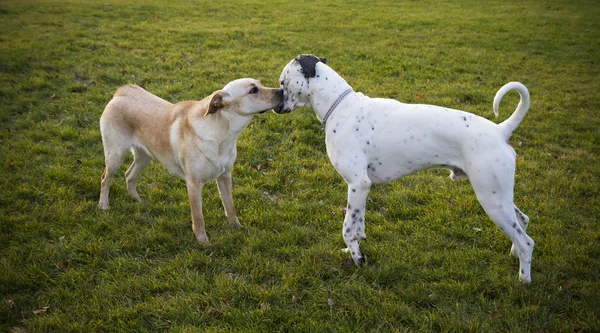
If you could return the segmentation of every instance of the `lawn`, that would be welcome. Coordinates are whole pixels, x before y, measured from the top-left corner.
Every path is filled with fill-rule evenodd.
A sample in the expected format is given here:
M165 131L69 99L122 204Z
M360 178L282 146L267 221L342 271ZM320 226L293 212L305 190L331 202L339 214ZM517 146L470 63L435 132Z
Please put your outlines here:
M600 330L600 48L600 7L596 1L333 1L94 1L0 1L0 332L200 332L204 331L417 332L590 332ZM518 155L514 202L532 219L527 233L536 241L530 286L517 281L518 261L509 255L510 241L483 212L468 181L451 181L446 170L427 170L372 189L366 206L367 241L361 244L369 263L361 267L348 266L342 236L343 208L346 204L346 185L329 162L319 122L307 107L286 115L258 114L239 138L233 195L243 230L230 229L214 182L204 188L204 209L210 245L199 245L193 234L185 185L156 162L142 173L137 190L144 201L139 204L127 195L123 166L111 185L111 209L104 214L96 208L104 162L98 119L117 87L132 82L169 101L201 99L237 77L254 77L273 88L286 62L302 52L321 56L356 89L367 95L457 108L500 122L512 113L519 98L513 93L504 98L498 119L493 118L492 101L497 90L510 80L525 83L531 94L531 109L510 140Z

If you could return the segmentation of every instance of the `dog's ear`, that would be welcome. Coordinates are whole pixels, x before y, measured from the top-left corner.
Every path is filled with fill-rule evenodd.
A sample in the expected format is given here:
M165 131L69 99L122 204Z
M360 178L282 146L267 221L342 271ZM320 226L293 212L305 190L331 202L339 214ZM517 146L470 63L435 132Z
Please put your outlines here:
M321 62L325 63L326 59L324 58L320 58L310 54L299 55L296 59L300 64L305 78L310 78L315 77L316 73L316 69L315 69L317 62Z
M229 104L229 94L223 91L218 91L213 94L213 95L210 101L206 112L204 116L215 113L221 108Z

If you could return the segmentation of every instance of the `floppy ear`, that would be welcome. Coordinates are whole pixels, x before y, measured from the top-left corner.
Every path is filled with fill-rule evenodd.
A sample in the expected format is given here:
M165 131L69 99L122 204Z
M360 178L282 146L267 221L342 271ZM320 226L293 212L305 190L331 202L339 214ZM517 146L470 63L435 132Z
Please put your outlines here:
M325 63L326 59L324 58L320 58L313 55L307 54L302 54L304 55L299 55L296 59L300 64L305 78L310 78L315 77L316 73L316 69L315 68L316 64L321 61L321 62Z
M225 107L228 103L227 99L225 98L229 95L228 94L222 91L217 91L212 97L209 103L209 105L205 114L203 115L206 116L217 112L219 108Z

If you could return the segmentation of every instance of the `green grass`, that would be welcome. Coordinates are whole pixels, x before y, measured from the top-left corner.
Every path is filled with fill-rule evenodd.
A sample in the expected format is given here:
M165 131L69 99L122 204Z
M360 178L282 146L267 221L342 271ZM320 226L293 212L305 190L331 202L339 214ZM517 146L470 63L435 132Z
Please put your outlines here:
M110 332L285 331L400 331L591 332L600 329L600 116L600 8L596 1L452 1L303 2L115 1L0 1L0 331ZM326 157L323 134L312 111L305 109L281 117L271 113L256 116L238 140L238 158L234 170L234 198L244 230L229 229L214 182L204 188L204 208L211 245L198 245L192 232L185 185L155 163L142 174L138 189L145 202L138 204L127 195L122 167L111 187L111 211L102 214L96 209L104 158L97 119L118 86L133 82L170 101L200 99L238 77L255 77L275 87L282 67L300 52L321 55L357 90L368 95L462 109L501 122L514 110L518 99L510 94L502 104L500 120L493 119L492 96L507 81L521 81L531 90L531 109L510 141L518 153L515 202L532 219L528 232L535 241L531 286L517 280L518 262L509 255L510 242L481 210L468 181L453 182L439 169L419 173L372 189L367 207L367 240L362 246L370 262L362 268L346 267L341 234L346 187Z

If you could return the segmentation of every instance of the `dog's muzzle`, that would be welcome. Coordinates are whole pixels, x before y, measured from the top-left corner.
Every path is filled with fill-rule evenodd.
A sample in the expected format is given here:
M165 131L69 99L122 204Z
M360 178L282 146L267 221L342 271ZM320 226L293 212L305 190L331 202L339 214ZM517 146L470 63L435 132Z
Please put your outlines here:
M279 103L273 109L274 112L278 114L290 113L291 109L284 109L284 101L285 101L284 97L284 93L283 89L279 89L277 92L277 96Z

